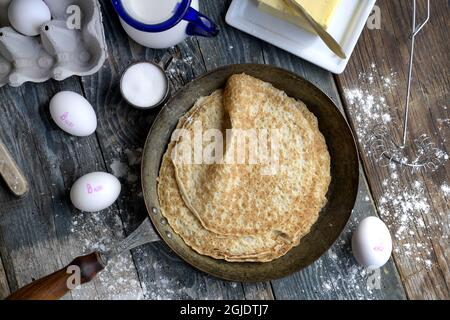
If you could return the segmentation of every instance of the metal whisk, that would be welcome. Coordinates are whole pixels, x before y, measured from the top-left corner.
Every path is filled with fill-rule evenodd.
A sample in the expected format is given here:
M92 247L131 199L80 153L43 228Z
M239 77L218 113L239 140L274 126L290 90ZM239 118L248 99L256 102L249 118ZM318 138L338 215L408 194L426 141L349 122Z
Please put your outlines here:
M430 19L430 0L427 0L427 17L422 23L418 24L416 20L417 12L417 5L416 0L413 0L413 11L412 24L411 43L408 78L407 89L403 122L403 133L402 140L400 144L396 142L386 125L380 125L376 127L370 137L370 141L373 152L382 159L387 160L387 164L397 164L403 167L408 167L414 170L436 170L446 159L445 154L437 148L427 135L423 135L418 138L414 139L414 145L408 147L407 140L409 128L410 105L414 58L415 38L428 22ZM415 155L411 158L412 150L415 151Z

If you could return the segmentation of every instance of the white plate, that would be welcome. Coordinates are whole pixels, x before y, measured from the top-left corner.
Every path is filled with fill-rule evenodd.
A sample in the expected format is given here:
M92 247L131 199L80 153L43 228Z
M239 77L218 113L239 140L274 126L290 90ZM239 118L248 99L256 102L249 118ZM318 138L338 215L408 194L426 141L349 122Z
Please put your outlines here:
M342 73L346 67L360 35L372 10L376 0L343 0L337 9L336 13L328 30L333 37L341 44L347 56L346 60L341 59L334 54L322 41L317 35L314 35L293 24L261 11L258 8L257 0L233 0L227 13L226 18L226 22L230 25L289 52L323 68L333 73L338 74Z

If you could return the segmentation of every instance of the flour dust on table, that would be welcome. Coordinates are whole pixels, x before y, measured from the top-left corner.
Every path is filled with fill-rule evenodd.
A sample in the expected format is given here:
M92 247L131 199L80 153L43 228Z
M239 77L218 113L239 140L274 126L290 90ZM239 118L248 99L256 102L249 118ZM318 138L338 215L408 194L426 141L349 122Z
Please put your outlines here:
M450 185L446 183L445 183L443 184L442 184L440 188L444 196L448 197L449 195L450 197Z
M344 92L349 104L349 112L354 114L356 134L365 153L377 159L377 163L389 171L389 177L382 181L383 194L376 199L382 220L386 223L393 237L394 243L394 252L398 253L406 258L413 258L419 268L423 267L429 269L433 267L436 258L429 242L431 235L448 242L449 234L450 217L448 212L438 213L442 220L436 220L431 211L431 204L426 194L430 187L426 185L420 172L411 172L415 180L406 183L399 177L405 173L406 168L394 162L386 162L386 159L374 153L371 137L375 128L381 125L394 130L400 130L401 126L398 125L395 116L398 110L388 100L388 96L396 96L401 89L397 84L397 74L392 71L384 75L378 68L376 64L372 64L368 70L359 74L359 86L354 88L347 88ZM444 146L435 148L436 156L440 161L440 166L433 171L437 172L442 168L449 158L448 154L444 151ZM448 197L448 181L443 181L441 185L432 186L444 197ZM426 235L424 242L418 242L418 234ZM430 174L433 172L426 172L422 174Z
M353 214L345 230L332 248L328 250L327 257L319 259L316 263L322 268L325 263L325 259L331 260L333 264L338 264L341 272L335 273L331 275L319 276L321 291L326 294L343 288L353 292L358 300L370 299L369 300L377 299L377 292L384 286L388 278L384 276L387 272L385 268L371 269L363 267L358 264L353 256L351 245L351 238L354 231L361 222L357 214Z
M344 90L345 95L349 103L349 109L355 116L356 125L355 129L360 143L368 154L373 157L381 166L395 166L399 169L410 169L416 171L438 171L449 158L448 154L435 144L435 138L424 132L413 140L414 147L410 150L416 152L409 157L403 153L404 149L398 147L394 137L395 130L402 130L400 123L402 119L393 119L394 114L399 110L387 101L387 96L398 96L402 89L398 85L397 74L392 71L387 74L381 74L376 64L372 63L368 71L359 73L359 87ZM391 157L385 156L392 153ZM394 161L397 157L399 161ZM379 87L383 89L374 89ZM403 109L400 110L403 115Z
M114 209L110 208L101 212L89 213L79 213L72 216L70 222L70 238L77 242L80 246L79 251L69 253L73 256L89 253L96 250L103 251L109 248L119 239L124 236L120 234L116 234L113 230L121 230L123 226ZM108 289L98 295L100 299L113 300L144 299L145 295L145 291L137 279L136 272L131 253L127 253L115 258L114 263L109 264L103 272L99 274L97 281L101 282L101 287ZM74 299L84 299L86 292L89 288L90 284L79 287L71 293Z
M113 158L109 166L112 174L117 178L122 181L127 183L127 188L131 193L136 193L142 197L142 192L140 184L139 186L140 174L140 167L143 149L141 148L132 149L128 148L123 149L121 148L117 148L117 152L120 157Z

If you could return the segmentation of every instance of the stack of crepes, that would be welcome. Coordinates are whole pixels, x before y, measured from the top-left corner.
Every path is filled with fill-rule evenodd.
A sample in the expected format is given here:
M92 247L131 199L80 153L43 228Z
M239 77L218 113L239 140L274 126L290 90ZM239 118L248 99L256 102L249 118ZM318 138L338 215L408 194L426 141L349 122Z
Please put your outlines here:
M158 193L162 212L175 232L183 239L185 243L200 254L233 262L267 262L281 257L300 243L301 238L306 235L317 220L321 210L326 203L326 194L331 180L330 171L330 158L325 140L318 127L317 119L307 108L305 104L290 97L270 84L244 74L230 76L225 89L216 91L209 96L199 99L191 110L180 120L171 142L163 159L158 180ZM242 134L253 131L272 137L258 140L267 143L265 150L269 150L263 159L271 159L269 166L267 161L250 162L250 143L242 143ZM195 161L186 161L186 147L195 150L200 144L204 153L216 156L222 152L222 161ZM194 138L200 124L204 133L219 132L223 134L223 150L208 148L217 137L198 139ZM236 149L249 147L243 152L247 157L245 162L237 160Z

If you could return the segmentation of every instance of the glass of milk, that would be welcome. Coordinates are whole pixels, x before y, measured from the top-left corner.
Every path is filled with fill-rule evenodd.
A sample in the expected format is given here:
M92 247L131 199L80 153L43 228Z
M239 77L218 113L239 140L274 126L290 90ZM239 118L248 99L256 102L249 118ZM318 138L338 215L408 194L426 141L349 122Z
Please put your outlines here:
M164 103L169 96L170 90L169 81L167 76L161 66L152 62L136 62L127 67L125 71L123 72L120 83L120 88L123 98L132 106L139 109L150 109L158 106Z
M160 49L172 47L183 41L189 36L197 36L212 37L217 35L219 31L215 23L211 21L208 17L198 12L199 4L198 0L112 0L113 5L120 18L121 24L129 36L141 45L151 48Z

